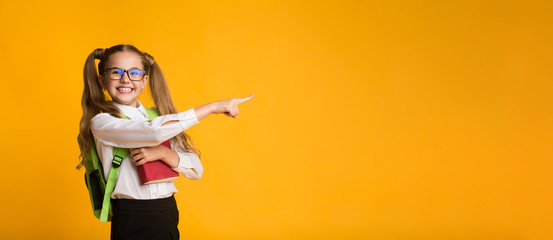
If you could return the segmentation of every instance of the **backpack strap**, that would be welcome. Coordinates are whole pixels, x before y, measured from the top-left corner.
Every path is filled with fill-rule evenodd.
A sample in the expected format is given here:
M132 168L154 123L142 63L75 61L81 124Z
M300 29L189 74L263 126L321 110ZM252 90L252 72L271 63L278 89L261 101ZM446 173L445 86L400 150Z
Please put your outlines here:
M149 120L153 120L155 118L159 116L158 111L157 113L156 109L152 108L145 108L146 112L147 112L148 118Z
M111 196L115 187L116 179L117 181L118 172L122 162L130 153L129 149L123 148L113 148L113 155L112 166L108 178L106 185L103 202L102 209L100 216L100 222L107 222L110 214L111 204ZM147 115L149 120L152 120L159 115L155 109L146 108ZM128 119L127 117L124 118Z
M111 196L114 189L120 167L122 162L130 153L129 149L123 148L114 148L113 153L114 156L112 162L112 166L108 178L106 185L103 202L102 209L100 216L100 222L107 222L110 214L111 204Z

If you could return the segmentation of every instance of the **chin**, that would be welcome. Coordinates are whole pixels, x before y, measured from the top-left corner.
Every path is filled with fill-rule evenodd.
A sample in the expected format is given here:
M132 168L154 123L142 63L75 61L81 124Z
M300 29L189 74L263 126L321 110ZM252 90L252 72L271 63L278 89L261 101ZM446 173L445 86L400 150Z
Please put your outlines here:
M115 100L114 101L120 104L129 106L133 107L137 107L138 105L138 104L137 100L131 101L133 100L125 101L124 101L117 99Z

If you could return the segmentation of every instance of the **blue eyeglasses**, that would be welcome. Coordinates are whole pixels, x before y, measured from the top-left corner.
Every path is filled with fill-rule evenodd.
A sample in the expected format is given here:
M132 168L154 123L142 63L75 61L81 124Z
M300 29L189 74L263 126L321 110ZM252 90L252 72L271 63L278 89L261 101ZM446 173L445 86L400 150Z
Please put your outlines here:
M126 72L129 79L133 81L139 81L143 79L146 74L146 70L135 69L125 70L117 68L109 68L104 71L107 73L107 77L112 80L121 80Z

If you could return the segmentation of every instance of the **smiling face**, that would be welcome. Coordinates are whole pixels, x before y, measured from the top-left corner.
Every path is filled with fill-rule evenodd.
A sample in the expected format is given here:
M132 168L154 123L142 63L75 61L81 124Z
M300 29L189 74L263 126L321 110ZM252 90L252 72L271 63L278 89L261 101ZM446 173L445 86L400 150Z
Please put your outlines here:
M141 81L131 81L125 72L120 80L113 80L108 77L107 73L101 72L98 80L102 88L107 90L113 101L127 106L138 107L137 99L139 95L146 86L148 78L147 74ZM137 69L144 70L143 64L139 55L133 52L125 51L117 52L111 55L108 60L105 69L116 68L127 70Z

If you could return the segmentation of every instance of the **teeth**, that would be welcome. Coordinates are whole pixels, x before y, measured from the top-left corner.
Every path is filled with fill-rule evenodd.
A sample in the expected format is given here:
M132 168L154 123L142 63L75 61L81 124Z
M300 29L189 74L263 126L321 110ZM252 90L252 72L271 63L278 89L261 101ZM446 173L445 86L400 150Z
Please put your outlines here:
M118 88L119 91L124 92L129 92L133 89L129 88L123 87L122 88Z

